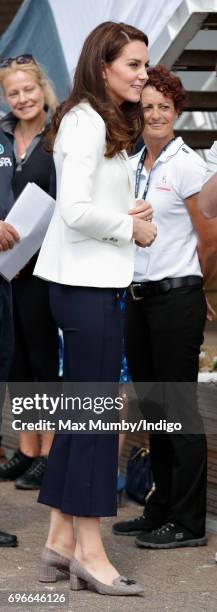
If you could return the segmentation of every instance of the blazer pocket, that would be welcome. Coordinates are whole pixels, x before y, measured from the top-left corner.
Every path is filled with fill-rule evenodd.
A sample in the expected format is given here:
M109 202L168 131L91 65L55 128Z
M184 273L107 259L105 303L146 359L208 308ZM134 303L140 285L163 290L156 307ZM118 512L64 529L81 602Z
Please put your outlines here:
M76 230L70 229L71 228L66 228L64 238L65 239L67 243L72 243L79 242L90 239L90 237Z

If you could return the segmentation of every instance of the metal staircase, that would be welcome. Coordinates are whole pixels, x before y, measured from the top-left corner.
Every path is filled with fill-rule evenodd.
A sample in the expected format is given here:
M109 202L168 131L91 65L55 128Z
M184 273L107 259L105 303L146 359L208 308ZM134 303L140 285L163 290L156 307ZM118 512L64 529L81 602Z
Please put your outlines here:
M177 121L176 130L177 135L181 135L190 147L200 149L208 149L217 138L217 83L215 69L217 62L217 0L184 0L165 27L157 41L153 45L150 53L151 63L156 64L161 63L170 69L179 76L188 92L188 104L181 118Z

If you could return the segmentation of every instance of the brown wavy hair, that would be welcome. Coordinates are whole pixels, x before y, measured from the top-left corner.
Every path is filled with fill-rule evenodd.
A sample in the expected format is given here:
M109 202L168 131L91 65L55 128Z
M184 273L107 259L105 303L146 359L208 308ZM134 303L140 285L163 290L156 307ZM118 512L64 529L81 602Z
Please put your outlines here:
M158 91L162 93L173 101L175 109L179 115L187 103L187 94L182 84L181 80L162 65L157 65L157 66L148 68L148 79L144 87L150 86L154 88Z
M124 46L132 41L138 40L144 43L148 47L148 39L145 33L138 29L130 25L109 21L101 24L92 31L85 41L80 55L74 77L73 89L68 99L59 106L53 118L51 126L50 135L53 142L63 116L72 108L83 100L88 101L91 105L101 116L105 122L106 126L106 138L107 146L105 156L112 157L123 149L130 151L142 132L144 125L144 120L141 102L136 103L128 102L123 102L120 107L112 100L107 91L102 73L102 68L104 63L109 64L119 57Z

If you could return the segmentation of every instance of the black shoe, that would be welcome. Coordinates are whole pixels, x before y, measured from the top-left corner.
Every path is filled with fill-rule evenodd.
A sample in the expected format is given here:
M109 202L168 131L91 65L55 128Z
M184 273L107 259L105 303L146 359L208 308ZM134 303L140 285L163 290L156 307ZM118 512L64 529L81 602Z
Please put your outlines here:
M175 523L168 522L160 528L150 533L140 533L136 538L136 545L140 547L156 549L166 549L180 547L188 547L201 546L206 544L207 540L206 536L198 537L193 535L190 531L183 527L182 527Z
M14 480L26 472L33 462L34 458L26 456L22 451L18 449L14 454L11 459L7 461L7 462L0 466L0 480Z
M159 521L155 518L151 517L151 514L148 513L133 519L116 523L113 526L113 533L116 535L126 535L131 536L138 535L142 531L149 532L158 527L162 524L163 520Z
M47 462L47 457L42 457L42 456L34 459L32 464L22 477L18 478L16 481L15 486L17 489L30 490L35 490L40 489Z
M0 531L0 547L15 547L19 544L18 543L16 535L12 535L5 532Z

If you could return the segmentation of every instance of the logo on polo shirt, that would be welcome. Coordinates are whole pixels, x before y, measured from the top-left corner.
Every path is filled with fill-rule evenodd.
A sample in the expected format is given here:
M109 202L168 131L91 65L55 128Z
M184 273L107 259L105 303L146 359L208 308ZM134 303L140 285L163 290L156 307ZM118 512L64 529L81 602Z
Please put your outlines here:
M0 157L0 167L11 167L12 165L11 159L8 157Z
M161 191L172 191L172 186L167 182L167 178L166 175L163 175L158 181L156 184L156 190Z
M4 152L4 147L1 143L0 145L0 154L1 156Z

